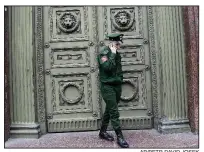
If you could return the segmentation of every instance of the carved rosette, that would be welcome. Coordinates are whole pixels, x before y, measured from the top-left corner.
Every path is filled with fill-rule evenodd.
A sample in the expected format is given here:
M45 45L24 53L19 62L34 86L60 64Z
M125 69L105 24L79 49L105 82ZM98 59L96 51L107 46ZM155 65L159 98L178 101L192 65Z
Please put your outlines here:
M57 15L60 16L57 21L58 27L60 30L61 31L65 33L72 33L76 31L78 31L78 30L80 23L80 18L79 11L74 11L76 12L57 12Z
M134 17L134 13L133 9L129 9L131 10L112 10L111 16L112 14L112 19L113 31L117 30L122 31L133 31L134 29L133 25L135 21Z

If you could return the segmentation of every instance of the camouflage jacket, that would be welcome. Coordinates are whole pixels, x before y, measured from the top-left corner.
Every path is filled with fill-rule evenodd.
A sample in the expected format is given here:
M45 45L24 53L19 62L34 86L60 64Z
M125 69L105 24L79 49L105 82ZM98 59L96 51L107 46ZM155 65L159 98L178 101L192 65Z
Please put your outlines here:
M99 72L100 80L102 83L111 84L121 84L123 80L123 75L122 71L121 58L120 54L118 52L114 53L112 53L109 47L105 46L106 47L103 47L99 53L98 58L99 68Z

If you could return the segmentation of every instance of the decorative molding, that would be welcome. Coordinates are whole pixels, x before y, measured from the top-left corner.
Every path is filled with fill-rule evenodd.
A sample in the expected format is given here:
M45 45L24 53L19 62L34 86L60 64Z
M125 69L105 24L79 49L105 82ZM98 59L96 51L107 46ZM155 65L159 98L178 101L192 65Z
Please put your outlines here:
M152 128L152 124L153 122L152 118L154 117L150 116L145 116L143 117L127 117L129 118L124 117L120 118L120 122L122 130L123 129L142 129L147 128L145 129ZM109 124L108 130L112 130L112 128Z
M88 6L84 6L83 8L84 16L84 29L85 27L84 36L85 34L84 40L89 40L89 32L88 19Z
M92 107L92 101L93 103L92 98L92 89L91 80L91 76L90 72L87 76L87 81L88 85L87 83L88 89L88 107Z
M93 28L92 26L93 34L93 38L94 42L98 42L98 30L97 32L98 28L98 20L97 13L97 9L94 5L92 8L92 24Z
M79 32L78 31L77 29L80 27L80 15L79 11L75 11L75 13L71 12L57 12L57 16L59 16L57 20L57 23L59 30L60 28L59 33L61 32L61 31L65 33L73 33L75 31Z
M49 18L50 22L49 20L50 28L50 37L53 33L53 7L49 7Z
M88 17L88 8L87 6L81 7L77 10L73 8L59 7L55 7L53 6L49 8L49 14L50 28L51 42L60 42L83 41L87 41L89 40L89 36ZM64 15L67 16L68 16L69 22L67 21L64 25L62 18L63 20ZM62 31L65 34L61 34Z
M128 129L137 129L148 128L152 128L152 117L145 116L147 117L142 117L140 118L136 117L124 118L120 118L121 126L122 130L123 128Z
M145 107L147 107L147 102L146 104L147 98L147 91L145 79L145 75L146 71L144 70L145 71L141 72L141 79L140 84L142 85L141 90L141 96L142 98L140 104L144 106Z
M45 89L44 82L45 84L44 75L44 50L43 45L44 47L43 40L43 7L38 7L35 7L35 29L36 37L35 35L36 43L36 87L37 103L38 119L39 123L45 123L45 102Z
M100 95L100 89L99 82L100 84L99 77L98 63L97 58L99 49L97 45L95 45L94 50L94 63L93 68L92 66L90 72L94 73L95 78L96 82L95 83L97 87L96 96L97 96L97 100L95 101L96 103L96 109L100 110L96 112L93 112L93 117L98 118L100 118L100 111L102 111L102 108L100 104L100 101L102 101ZM97 7L93 7L92 10L92 20L93 24L92 22L93 34L93 39L95 42L99 42L98 35L99 31L98 33L98 26Z
M145 50L143 45L132 46L126 45L122 47L120 51L119 51L122 57L123 57L122 60L122 65L136 65L141 64L139 65L145 64Z
M138 7L138 12L139 26L139 36L140 38L144 38L143 32L144 34L143 27L143 15L142 10L144 9L141 9L145 7L139 6Z
M59 132L70 131L91 130L96 130L98 127L97 119L90 119L86 118L88 119L78 119L62 120L48 120L48 131L51 132Z
M67 114L80 113L92 113L94 112L90 109L85 107L85 108L82 109L81 107L81 109L75 108L69 110L67 109L61 109L63 108L55 110L52 114L53 115Z
M116 29L112 29L113 31L117 30L122 31L133 31L134 29L134 24L135 20L134 13L134 9L129 10L121 9L123 10L118 10L116 11L115 9L111 11L111 14L113 14L111 19L112 21L113 27Z
M49 55L50 58L51 68L65 68L82 67L89 67L90 65L90 53L88 49L88 47L85 47L81 48L57 48L51 49L51 51ZM64 60L64 62L68 61L71 63L56 63L55 65L55 60L62 60L58 58L55 59L54 56L54 54L60 52L60 53L65 52L67 51L66 56L67 56L68 59L66 60ZM71 62L68 60L74 60L74 61L78 60L82 58L83 59L83 52L85 52L85 61L86 59L85 63L77 63ZM73 55L75 57L79 57L76 59L72 59ZM78 52L76 51L81 52L82 52L82 53L72 54ZM73 51L73 53L69 53L69 51ZM61 55L61 56L65 56L65 55Z
M150 52L151 64L151 68L152 78L151 76L152 82L152 98L153 104L154 118L157 119L158 119L159 115L159 111L158 108L159 110L158 99L158 93L157 76L158 78L157 73L157 67L156 54L155 37L155 31L153 13L153 8L150 6L146 8L148 8L148 16L149 30L150 46Z
M75 104L81 100L83 96L84 92L84 90L83 86L81 86L75 82L68 82L64 84L63 84L62 88L60 90L60 94L62 98L62 100L70 104ZM71 99L67 98L64 94L66 89L71 86L77 88L77 89L79 92L80 96L79 96L75 99Z
M104 20L104 25L103 23L104 29L104 39L109 39L105 36L108 34L108 20L107 11L107 7L105 7L103 8Z
M11 128L10 135L11 138L33 138L37 139L41 136L41 132L40 125L38 124L33 123L31 124L27 123L29 124L13 124L9 127Z
M135 84L134 80L126 79L124 79L123 82L123 84L128 84L132 86L134 90L135 91L131 97L127 97L121 96L121 100L125 102L127 102L133 100L133 99L138 100L139 96L139 87L138 89L139 86ZM136 81L138 81L137 78Z
M57 60L78 60L83 59L82 54L68 54L64 55L57 55Z
M124 39L142 39L144 34L143 27L143 15L146 15L142 13L144 12L142 11L146 8L144 7L120 7L114 8L104 7L103 9L104 19L103 24L104 30L104 39L108 39L107 38L105 35L109 33L110 32L109 30L111 29L111 33L113 33L117 31L123 31L125 35L124 34ZM107 14L109 13L110 10L110 19L109 19ZM109 24L112 27L108 27ZM127 25L125 26L123 28L123 25ZM126 17L128 16L129 19ZM121 23L121 24L119 23L120 21ZM130 20L130 22L128 21L129 20ZM110 24L108 23L111 22ZM122 23L123 22L125 23ZM134 24L135 23L137 24Z
M53 75L52 90L52 101L53 109L52 113L55 115L60 114L79 113L88 113L93 112L92 109L92 97L91 82L90 77L91 77L90 73L58 73ZM59 96L59 97L63 97L60 94L62 94L64 93L60 93L61 91L62 90L56 91L58 90L55 90L56 85L55 87L54 81L59 82L59 81L60 80L64 82L66 82L65 85L68 84L70 84L78 87L79 90L81 90L81 95L79 98L81 99L77 99L73 101L72 101L64 97L64 98L68 104L70 104L69 102L71 101L71 105L72 104L76 103L75 104L80 101L83 96L84 98L84 89L80 87L82 86L77 85L72 81L82 81L82 79L65 79L64 80L65 76L69 76L69 78L73 77L75 78L82 77L86 76L87 80L87 103L83 105L85 106L83 108L73 107L71 108L73 109L68 109L57 107L56 106L57 105L56 100L56 93L58 93L59 91ZM56 79L60 79L58 80ZM54 107L55 106L55 109Z
M56 101L55 103L56 99L56 95L55 86L55 81L52 77L52 83L51 81L52 87L52 98L51 102L53 109L53 111L56 111Z
M172 120L168 121L170 120L165 120L161 119L158 126L158 132L162 133L163 134L181 133L182 131L182 133L185 132L190 132L191 130L189 126L189 120L187 119Z
M134 92L132 96L124 100L124 97L121 97L121 101L118 105L120 111L123 110L132 110L141 109L146 110L147 108L147 102L146 104L147 98L146 86L145 77L145 73L144 75L145 70L144 69L141 71L128 71L130 70L123 71L124 73L124 84L128 83L134 86ZM126 75L127 74L129 75Z

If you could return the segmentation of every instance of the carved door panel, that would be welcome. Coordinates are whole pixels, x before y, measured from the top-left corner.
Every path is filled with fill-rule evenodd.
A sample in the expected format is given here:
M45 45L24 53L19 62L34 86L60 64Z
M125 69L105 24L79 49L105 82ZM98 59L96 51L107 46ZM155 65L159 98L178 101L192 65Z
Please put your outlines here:
M97 30L96 23L96 7L70 7L58 6L56 7L44 7L44 41L45 47L44 51L45 57L44 59L45 63L45 80L47 119L48 132L58 132L84 130L96 130L98 127L97 120L101 117L99 103L99 97L97 76L96 63L96 47L97 41L96 34Z
M124 34L124 39L120 52L122 57L122 61L124 76L124 81L122 87L122 93L121 100L119 106L122 128L127 129L137 129L152 128L152 109L150 71L150 65L148 37L147 11L146 7L99 7L98 10L99 39L101 47L109 43L105 35L108 34L118 32ZM103 112L105 106L103 101Z

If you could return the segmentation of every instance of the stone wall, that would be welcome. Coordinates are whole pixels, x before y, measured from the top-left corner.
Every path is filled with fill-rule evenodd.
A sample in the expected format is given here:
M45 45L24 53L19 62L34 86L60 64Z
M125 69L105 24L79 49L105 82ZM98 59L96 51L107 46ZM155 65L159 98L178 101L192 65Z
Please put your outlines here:
M188 102L188 111L190 123L191 128L192 132L198 133L199 127L198 123L199 123L198 117L199 103L199 7L197 6L188 6L183 8L184 18L185 35L186 49L186 60L187 80Z

